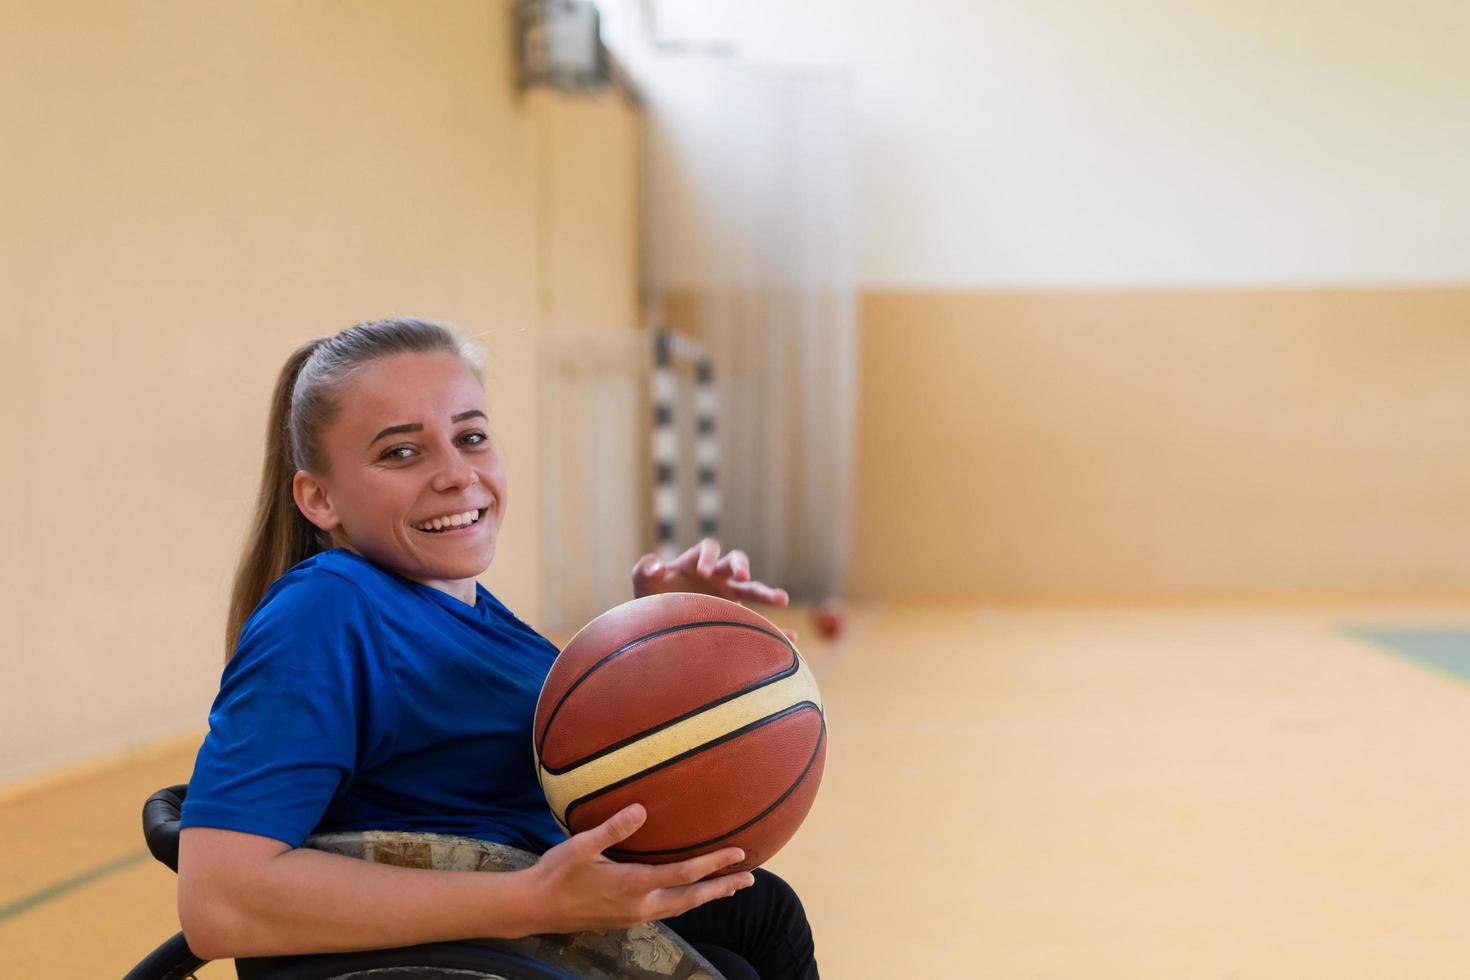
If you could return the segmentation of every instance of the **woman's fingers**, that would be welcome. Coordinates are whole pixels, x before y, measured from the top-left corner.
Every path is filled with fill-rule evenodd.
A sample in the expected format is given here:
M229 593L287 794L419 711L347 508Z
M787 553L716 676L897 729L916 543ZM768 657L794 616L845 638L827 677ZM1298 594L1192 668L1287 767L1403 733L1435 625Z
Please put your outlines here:
M689 548L668 564L671 571L678 571L693 574L697 562L702 549L709 539L704 539Z
M601 824L574 836L571 840L577 843L577 848L581 855L588 858L601 855L605 850L625 840L638 830L646 820L646 809L640 804L634 803L622 809Z
M789 594L783 589L772 587L760 582L731 582L729 588L740 601L750 601L777 606L786 606L789 602Z
M746 855L742 849L733 847L723 849L679 862L665 865L649 866L653 871L650 888L664 888L675 887L696 882L744 860Z
M612 862L603 857L603 851L627 838L645 823L646 813L642 805L631 804L598 826L576 835L549 851L529 872L543 882L545 905L552 911L550 931L573 932L585 929L624 928L634 924L679 914L707 901L727 896L755 882L748 872L717 874L746 858L742 849L732 847L666 866Z
M655 583L666 575L667 569L659 560L656 554L650 553L640 558L633 568L633 579L635 590Z
M716 538L707 537L683 553L668 565L670 571L703 578L707 578L713 575L720 553L720 544Z
M741 889L754 884L754 876L748 872L738 873L662 889L652 897L658 910L655 918L666 918L681 914L707 902L731 896Z
M744 582L750 580L750 565L748 557L744 552L737 549L731 551L717 562L714 572L714 576L731 579L736 582Z
M705 538L700 542L696 570L697 574L707 578L713 576L719 559L720 547L719 542L713 538Z
M658 565L651 554L640 560L634 571L635 591L644 587L657 591L678 590L702 592L739 602L749 602L777 606L788 606L789 597L786 591L751 579L750 559L745 552L735 548L721 558L718 539L705 538L665 565ZM647 577L656 574L657 578Z

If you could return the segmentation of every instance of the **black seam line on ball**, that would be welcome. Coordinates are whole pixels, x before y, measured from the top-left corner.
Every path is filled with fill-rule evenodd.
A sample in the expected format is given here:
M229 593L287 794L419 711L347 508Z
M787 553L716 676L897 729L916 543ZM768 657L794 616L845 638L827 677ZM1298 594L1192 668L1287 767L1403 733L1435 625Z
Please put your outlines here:
M561 775L601 758L690 718L732 700L778 682L791 676L799 669L799 663L794 657L792 662L777 673L705 703L698 705L683 713L651 727L633 734L561 766L553 767L541 762L540 767L549 775ZM551 730L549 720L547 730Z
M556 702L535 745L537 759L549 774L561 774L703 711L784 678L796 671L799 661L796 649L784 635L749 623L716 620L699 622L668 627L637 637L608 654L587 668ZM560 767L545 766L543 757L545 740L553 725L557 715L571 694L596 671L612 660L642 643L676 632L713 626L718 627L733 627L759 632L777 639L791 651L792 662L777 673L748 686L696 707L687 712Z
M676 848L657 850L626 849L614 847L605 852L634 858L664 856L676 854L686 851L706 847L739 833L762 820L780 806L806 779L824 745L825 739L825 721L823 717L816 744L808 761L802 772L784 792L769 806L754 817L742 824L717 836L698 842Z
M595 789L587 795L574 799L566 805L566 812L561 815L566 826L572 826L572 811L584 804L638 780L645 776L676 764L710 749L759 729L798 711L806 711L808 707L817 712L817 722L820 726L817 730L817 741L811 750L811 755L797 780L779 796L774 803L740 826L700 843L688 843L680 848L673 848L666 851L629 851L628 854L673 854L703 845L711 840L718 840L743 830L780 805L782 801L806 778L826 736L826 717L822 710L822 706L813 701L800 701L775 713L755 720L708 742L704 742L642 770L618 780L600 789Z
M664 760L622 778L602 788L593 790L586 796L579 796L567 805L562 817L568 826L572 826L572 811L584 804L632 783L651 773L656 773L663 768L668 768L723 743L731 741L770 724L798 711L805 711L809 708L817 713L817 719L822 727L817 731L817 745L822 745L822 732L826 732L826 718L822 713L822 706L813 701L799 701L789 707L755 720L708 742L703 742ZM671 851L648 851L647 854L672 854L676 851L682 851L686 848L697 848L697 843L690 843L683 848L676 848ZM792 792L788 789L778 800L778 804ZM731 835L736 830L726 830L725 835ZM816 759L816 749L812 748L811 755ZM811 768L811 760L807 760L807 768ZM718 841L720 837L710 837ZM768 809L762 813L770 813ZM748 823L740 826L748 827ZM807 770L803 770L803 777ZM797 782L801 782L799 776Z

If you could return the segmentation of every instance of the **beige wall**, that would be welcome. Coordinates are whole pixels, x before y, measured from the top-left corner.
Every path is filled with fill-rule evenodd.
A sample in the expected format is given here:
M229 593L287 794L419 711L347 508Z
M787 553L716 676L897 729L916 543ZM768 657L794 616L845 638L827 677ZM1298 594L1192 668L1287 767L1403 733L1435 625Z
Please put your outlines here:
M538 201L541 264L539 282L544 328L557 334L631 330L639 326L641 117L638 109L620 95L608 94L592 99L537 94L545 109L537 115Z
M541 561L539 629L563 641L597 614L631 597L630 568L649 543L647 474L646 411L642 407L649 357L642 334L639 302L642 120L639 110L619 96L594 101L556 99L555 110L537 117L537 142L541 148L540 189L543 318L538 385L540 391Z
M860 440L852 591L862 597L1063 598L1173 598L1470 592L1470 288L1362 289L870 293L863 296Z
M6 315L0 404L10 437L0 489L3 681L0 685L0 780L200 727L218 677L225 596L258 479L267 395L283 357L297 342L369 317L415 312L459 322L489 345L491 404L511 470L510 514L489 584L526 618L537 616L539 567L535 345L543 322L563 310L611 301L631 311L637 250L629 185L636 120L615 98L571 106L563 96L518 97L512 83L509 2L501 2L123 3L32 0L8 6L0 48L0 282ZM613 141L601 157L558 142L586 122ZM567 211L562 201L603 201L600 211Z

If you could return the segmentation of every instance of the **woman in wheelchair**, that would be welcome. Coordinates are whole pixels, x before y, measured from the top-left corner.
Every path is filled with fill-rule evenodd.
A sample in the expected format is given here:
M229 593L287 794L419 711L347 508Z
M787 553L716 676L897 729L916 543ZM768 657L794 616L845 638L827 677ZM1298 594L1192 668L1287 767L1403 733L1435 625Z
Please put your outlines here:
M601 853L636 831L646 816L636 804L570 840L559 830L541 795L528 746L536 698L557 650L475 581L492 561L507 502L507 476L488 428L482 375L476 351L447 327L425 320L403 319L364 323L302 346L286 362L273 395L260 500L236 578L227 627L227 662L183 806L179 842L179 914L188 945L200 958L236 957L241 976L289 975L300 954L407 947L446 941L615 929L659 919L730 977L817 977L811 934L795 893L769 872L720 874L743 857L734 847L663 867L613 863ZM521 848L542 855L531 867L492 875L398 867L300 846L310 835L369 830L449 834ZM746 556L707 540L665 566L648 555L634 567L634 592L701 591L740 601L785 604L785 592L752 580Z

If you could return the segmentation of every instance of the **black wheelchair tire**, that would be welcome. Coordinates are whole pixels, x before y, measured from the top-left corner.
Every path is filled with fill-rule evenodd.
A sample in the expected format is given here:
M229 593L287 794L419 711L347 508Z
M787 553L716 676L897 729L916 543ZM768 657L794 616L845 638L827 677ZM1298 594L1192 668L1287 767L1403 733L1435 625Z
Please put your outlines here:
M496 980L576 980L574 974L515 952L469 942L427 944L405 948L292 957L258 970L253 969L246 975L264 980L424 980L428 978L448 978Z

